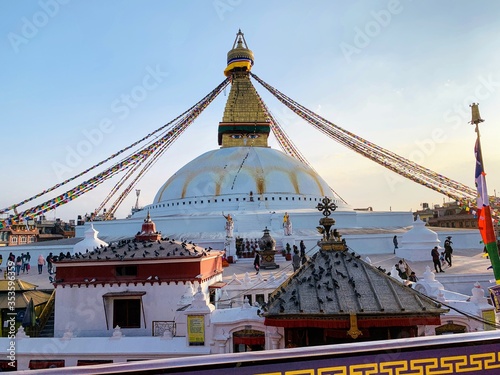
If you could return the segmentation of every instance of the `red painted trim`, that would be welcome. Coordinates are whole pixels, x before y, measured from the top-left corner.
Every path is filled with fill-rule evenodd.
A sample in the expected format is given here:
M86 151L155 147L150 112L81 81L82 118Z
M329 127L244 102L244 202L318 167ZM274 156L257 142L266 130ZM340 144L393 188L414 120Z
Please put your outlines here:
M265 318L264 324L267 326L272 326L288 328L323 328L346 329L350 329L350 321L348 315L344 318L319 319L309 318L285 318L281 319L277 318ZM357 316L358 328L383 327L401 327L421 325L441 325L441 319L439 316L405 317L399 317L365 318Z

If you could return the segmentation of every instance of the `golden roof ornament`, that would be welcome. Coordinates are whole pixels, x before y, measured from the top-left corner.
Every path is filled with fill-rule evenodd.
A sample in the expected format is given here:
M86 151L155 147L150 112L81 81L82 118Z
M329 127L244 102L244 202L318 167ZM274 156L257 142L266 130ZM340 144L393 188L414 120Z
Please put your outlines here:
M477 103L472 103L470 106L472 114L472 118L470 122L470 123L474 125L478 125L480 123L485 121L482 119L481 118L478 106L480 105Z
M317 243L320 245L321 250L340 250L342 251L347 249L345 242L341 237L341 236L336 229L332 230L331 227L335 224L335 220L329 217L333 211L337 210L337 206L329 197L324 197L320 203L315 207L325 216L319 220L320 226L316 227L319 233L323 235L323 239Z
M240 28L234 41L232 49L228 52L227 57L227 66L224 72L225 76L230 76L233 70L244 71L250 71L253 65L254 61L254 56L252 51L248 47Z

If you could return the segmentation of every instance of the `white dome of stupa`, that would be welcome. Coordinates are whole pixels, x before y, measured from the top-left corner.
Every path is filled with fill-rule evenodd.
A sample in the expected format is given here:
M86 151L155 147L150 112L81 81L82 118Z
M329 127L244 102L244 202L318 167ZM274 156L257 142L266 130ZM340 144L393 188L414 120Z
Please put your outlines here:
M351 210L348 206L335 196L325 181L311 168L300 161L272 148L264 147L229 147L207 152L196 158L184 166L165 182L156 195L151 208L170 214L175 214L186 210L186 205L201 211L218 211L222 209L236 211L243 208L242 203L249 201L258 201L265 202L266 209L271 210L289 206L293 202L295 208L311 208L325 196L333 197L334 202L339 206L338 210Z

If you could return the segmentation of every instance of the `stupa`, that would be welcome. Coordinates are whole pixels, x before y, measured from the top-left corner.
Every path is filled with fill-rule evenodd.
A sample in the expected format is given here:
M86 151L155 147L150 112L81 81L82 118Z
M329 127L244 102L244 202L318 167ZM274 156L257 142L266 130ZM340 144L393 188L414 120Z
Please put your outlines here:
M412 215L407 212L378 212L356 211L335 194L328 184L313 168L299 160L269 146L268 141L272 124L267 109L252 83L249 74L254 62L254 54L248 47L243 34L240 30L227 57L227 65L223 73L231 80L231 87L221 121L218 126L217 140L220 148L204 153L182 167L165 181L157 193L153 202L140 211L134 212L130 219L95 223L104 239L111 240L129 236L139 220L144 220L148 212L154 220L158 231L170 237L194 241L202 246L223 247L229 250L229 255L233 255L235 238L259 238L264 228L268 229L280 248L286 243L294 244L295 239L308 241L313 247L319 238L313 229L320 216L315 207L327 195L337 207L337 224L339 228L388 227L392 228L412 225ZM283 219L286 214L293 224L293 235L288 234L285 240ZM228 213L232 216L233 226L230 236L224 229Z

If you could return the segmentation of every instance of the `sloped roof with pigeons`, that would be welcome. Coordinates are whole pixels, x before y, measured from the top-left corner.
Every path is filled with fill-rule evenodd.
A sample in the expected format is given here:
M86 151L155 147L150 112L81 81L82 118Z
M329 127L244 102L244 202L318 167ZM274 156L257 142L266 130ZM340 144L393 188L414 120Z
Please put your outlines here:
M312 257L296 272L274 292L264 314L268 322L272 319L302 319L308 316L319 318L334 319L344 319L354 312L360 318L364 316L391 317L432 319L447 311L434 301L387 275L383 269L376 268L361 259L359 255L346 251L320 250ZM424 324L413 321L412 325Z
M383 327L427 325L440 325L440 315L449 310L441 308L440 304L388 275L384 269L375 267L361 259L360 255L350 251L338 231L330 229L335 222L329 215L337 207L325 196L323 204L319 204L318 208L326 216L320 220L321 227L317 227L318 231L323 234L323 239L319 242L320 250L315 254L272 294L263 312L266 325L286 327L306 327L345 328L349 327L351 318L357 319L359 327Z

